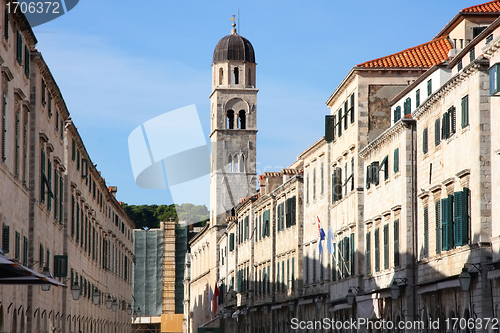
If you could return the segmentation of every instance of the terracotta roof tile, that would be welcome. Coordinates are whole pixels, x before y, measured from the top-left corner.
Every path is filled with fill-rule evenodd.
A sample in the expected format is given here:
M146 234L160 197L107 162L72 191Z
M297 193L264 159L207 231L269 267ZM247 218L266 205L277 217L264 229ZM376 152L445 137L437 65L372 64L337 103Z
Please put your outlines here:
M482 4L473 6L465 8L460 11L462 13L495 13L500 12L500 0L494 0L496 1L492 1Z
M361 64L357 65L357 67L373 68L386 68L390 67L403 68L429 68L446 60L448 60L448 52L452 49L452 45L446 36L425 43L391 55L365 62Z

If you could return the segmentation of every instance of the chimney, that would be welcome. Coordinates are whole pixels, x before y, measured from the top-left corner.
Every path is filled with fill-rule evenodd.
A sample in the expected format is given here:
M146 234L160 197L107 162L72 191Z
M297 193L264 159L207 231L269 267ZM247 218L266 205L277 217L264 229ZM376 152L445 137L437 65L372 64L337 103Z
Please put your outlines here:
M260 194L262 195L266 194L266 180L263 175L259 175L259 180Z
M113 196L114 197L116 198L117 188L117 186L111 186L107 189L109 189L109 191Z

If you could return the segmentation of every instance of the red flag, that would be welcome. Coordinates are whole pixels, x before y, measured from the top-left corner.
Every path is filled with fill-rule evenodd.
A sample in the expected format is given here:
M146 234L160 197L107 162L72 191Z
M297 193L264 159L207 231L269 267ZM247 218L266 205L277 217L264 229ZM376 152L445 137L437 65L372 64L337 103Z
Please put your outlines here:
M218 301L217 297L220 296L220 292L218 288L217 283L216 283L213 296L213 310L214 314L217 313L217 305Z

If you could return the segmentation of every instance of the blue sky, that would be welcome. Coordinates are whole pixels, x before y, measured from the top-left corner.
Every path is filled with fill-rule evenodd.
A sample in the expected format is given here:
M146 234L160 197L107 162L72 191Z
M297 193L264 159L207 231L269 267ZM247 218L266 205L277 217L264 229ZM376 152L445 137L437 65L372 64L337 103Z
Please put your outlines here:
M324 117L329 111L325 105L326 100L354 65L430 41L462 8L481 3L460 0L450 1L363 0L353 1L221 1L174 1L170 0L116 1L81 0L75 8L61 17L35 28L39 50L48 64L61 90L74 121L95 164L108 184L118 186L118 200L133 204L171 204L172 199L168 190L147 190L135 185L128 153L127 139L130 133L144 122L166 112L192 104L196 105L206 137L209 133L212 52L219 39L230 33L230 17L240 11L239 33L251 41L256 52L258 100L257 168L260 172L276 170L289 166L303 150L324 135Z

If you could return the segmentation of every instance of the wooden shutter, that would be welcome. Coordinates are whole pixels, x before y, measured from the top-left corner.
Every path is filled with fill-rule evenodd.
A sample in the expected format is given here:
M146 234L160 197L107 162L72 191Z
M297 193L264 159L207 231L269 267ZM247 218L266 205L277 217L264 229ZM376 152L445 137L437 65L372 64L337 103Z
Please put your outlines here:
M350 243L349 241L350 247L350 260L349 258L350 266L350 274L353 275L354 275L354 238L354 234L353 232L350 236Z
M234 233L230 233L230 239L229 250L232 251L234 250Z
M435 146L437 146L439 145L441 140L440 139L440 130L441 132L440 124L440 120L439 118L435 120Z
M325 141L330 142L334 141L335 139L334 133L335 123L335 116L331 115L326 115L325 118Z
M366 235L366 239L365 262L365 266L366 274L369 275L371 274L371 232L367 232Z
M380 242L379 235L379 228L375 229L374 238L374 242L375 260L375 272L378 272L380 269L380 255L379 240Z
M388 269L389 267L389 225L387 224L385 225L384 226L383 232L384 250L384 269Z
M400 261L399 242L399 219L396 219L393 226L394 230L394 266L396 267L400 265Z
M7 41L9 37L9 10L6 6L5 8L4 23L4 37Z
M369 189L372 182L372 167L370 163L367 167L366 178L366 188Z
M469 119L468 104L468 95L467 95L463 97L461 101L461 124L462 128L466 127L469 123Z
M343 262L344 260L342 267L344 273L343 276L346 277L350 276L350 250L350 243L349 245L350 240L349 237L344 237L343 244Z
M338 280L341 280L343 277L342 270L343 260L342 255L343 257L343 252L342 241L339 241L337 244L337 274Z
M24 58L25 74L28 78L30 74L30 54L29 50L27 46L25 46L25 60Z
M441 214L441 201L437 200L435 204L435 223L436 243L436 254L442 253L441 252L442 248L441 239L442 241L441 228L442 223Z
M423 140L422 142L423 152L425 155L428 151L428 128L425 128L423 131Z
M449 130L451 134L457 133L456 132L456 110L454 106L453 106L448 110L449 118L449 123L450 121L449 128L450 126Z
M342 113L342 108L340 108L338 112L338 136L341 137L342 135L342 118L343 120Z
M68 265L68 256L66 255L58 255L54 256L54 276L57 277L67 277Z
M291 288L293 288L295 284L294 281L295 277L294 272L295 272L294 257L292 257L291 266Z
M432 93L432 80L428 80L427 85L427 94L429 97Z
M23 265L27 266L28 264L28 239L25 235L23 238Z
M17 36L16 53L16 58L19 64L23 63L22 62L22 50L23 52L22 43L22 36L20 32L18 30L17 32Z
M404 104L404 114L405 116L411 114L411 98L408 97L405 101Z
M468 192L468 188L464 188L463 191L454 193L454 246L460 246L464 245L468 243Z
M420 89L416 90L416 107L419 107L420 105Z
M373 162L372 162L371 168L372 172L372 181L371 181L374 185L378 185L379 183L379 172L380 170L379 166L379 162L377 161Z
M332 281L336 281L337 274L336 273L337 268L336 263L336 243L333 243L332 251L331 255L332 261L331 271L332 277Z
M2 233L2 249L4 253L9 253L10 251L10 226L4 225L3 224Z
M353 92L350 96L350 119L351 123L353 123L355 119L355 97Z
M452 239L452 229L453 231L452 222L452 209L451 211L453 196L448 196L449 197L441 200L442 217L441 215L442 221L441 227L442 237L442 250L445 251L451 249L453 244Z
M423 226L424 237L423 242L423 255L424 257L428 257L429 240L428 225L428 206L424 207Z
M348 126L348 115L349 111L348 106L348 102L347 99L344 103L344 129L347 130Z
M399 171L399 148L396 148L394 151L394 158L393 165L394 173L400 172Z

